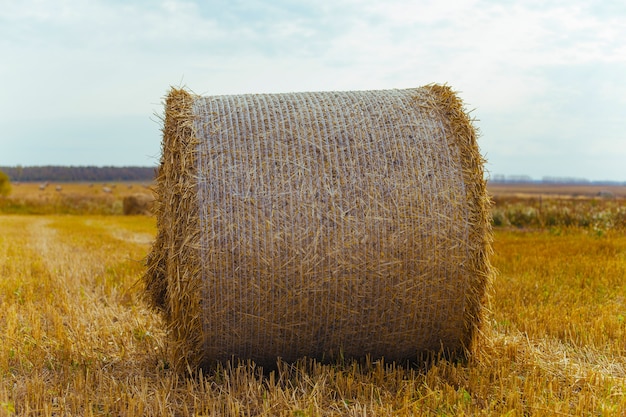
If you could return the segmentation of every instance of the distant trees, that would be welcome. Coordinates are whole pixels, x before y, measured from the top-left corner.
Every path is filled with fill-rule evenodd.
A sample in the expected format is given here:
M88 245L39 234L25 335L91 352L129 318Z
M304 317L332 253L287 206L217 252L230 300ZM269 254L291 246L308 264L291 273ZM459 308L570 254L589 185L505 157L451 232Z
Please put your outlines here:
M142 181L149 182L153 180L155 176L155 168L151 167L140 167L134 166L122 167L104 166L106 167L88 166L32 166L28 167L18 166L16 167L0 167L13 181L30 182L41 182L45 181L62 182L101 182L124 181Z
M11 187L10 180L8 175L1 171L0 172L0 196L7 196L9 195L11 191Z

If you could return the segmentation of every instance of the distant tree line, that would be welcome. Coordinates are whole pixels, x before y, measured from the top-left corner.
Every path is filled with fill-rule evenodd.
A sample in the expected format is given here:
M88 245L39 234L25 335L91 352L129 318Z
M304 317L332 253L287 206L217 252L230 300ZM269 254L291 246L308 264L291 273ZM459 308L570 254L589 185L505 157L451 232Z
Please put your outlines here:
M37 182L42 181L65 182L101 182L124 181L135 181L148 182L154 179L156 171L156 167L144 167L132 166L122 167L106 166L102 167L96 166L25 166L3 167L0 166L0 170L8 175L12 182Z
M601 181L591 181L585 178L567 177L552 177L544 176L541 180L534 179L527 175L510 175L506 176L501 174L496 174L489 177L489 182L496 183L521 184L546 184L585 185L583 184L592 185L626 185L626 182L614 181L609 180Z

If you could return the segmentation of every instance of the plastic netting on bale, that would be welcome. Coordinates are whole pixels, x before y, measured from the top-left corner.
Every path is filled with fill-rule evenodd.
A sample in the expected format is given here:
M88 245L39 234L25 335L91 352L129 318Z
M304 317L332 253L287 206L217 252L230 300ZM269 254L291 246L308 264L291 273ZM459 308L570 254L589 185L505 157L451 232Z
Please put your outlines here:
M247 95L202 97L173 89L167 99L162 158L157 187L158 236L148 260L147 287L152 303L166 313L176 365L187 369L240 357L271 367L279 357L289 362L304 357L332 360L337 357L383 357L389 361L409 360L424 352L443 350L451 355L468 352L475 338L491 272L488 257L490 250L489 204L475 130L459 99L449 87L432 85L421 88L398 90Z

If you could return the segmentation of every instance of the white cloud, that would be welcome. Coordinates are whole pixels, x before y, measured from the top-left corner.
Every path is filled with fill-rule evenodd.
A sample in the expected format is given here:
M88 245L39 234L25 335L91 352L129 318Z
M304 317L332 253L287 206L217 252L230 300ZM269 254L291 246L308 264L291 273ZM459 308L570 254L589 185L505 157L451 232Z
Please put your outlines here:
M509 161L517 155L573 155L590 142L589 135L598 137L591 151L598 155L610 149L623 154L626 105L626 4L585 0L545 2L538 1L454 0L387 0L286 1L234 0L228 2L168 0L159 2L137 1L24 0L20 2L0 0L0 77L3 83L0 110L7 121L38 123L65 118L147 117L161 109L160 99L170 85L187 85L198 93L215 94L308 90L400 88L433 82L447 82L458 91L480 121L483 149L499 161Z

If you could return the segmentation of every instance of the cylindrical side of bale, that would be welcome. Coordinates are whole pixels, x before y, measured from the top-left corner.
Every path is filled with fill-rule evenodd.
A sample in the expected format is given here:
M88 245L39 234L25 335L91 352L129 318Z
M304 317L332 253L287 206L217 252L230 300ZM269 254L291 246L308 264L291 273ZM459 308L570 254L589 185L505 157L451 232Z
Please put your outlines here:
M166 101L161 164L158 175L156 208L158 235L148 259L147 292L153 305L163 311L169 327L174 366L184 370L237 358L272 366L278 357L290 362L302 357L330 360L339 357L383 357L389 361L410 360L425 352L443 350L451 355L468 352L475 339L491 274L489 204L476 132L458 96L447 86L431 85L419 88L401 90L245 95L201 97L173 88Z

